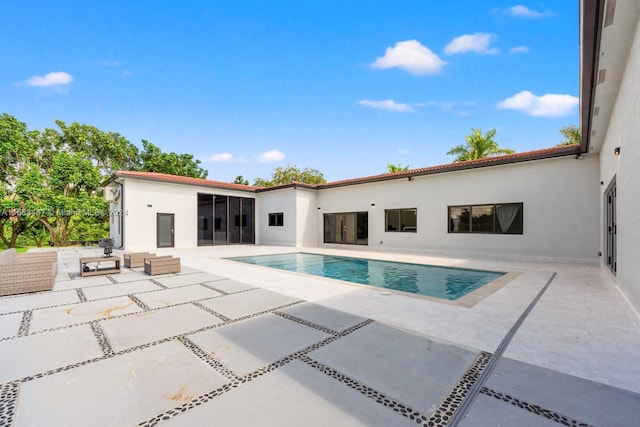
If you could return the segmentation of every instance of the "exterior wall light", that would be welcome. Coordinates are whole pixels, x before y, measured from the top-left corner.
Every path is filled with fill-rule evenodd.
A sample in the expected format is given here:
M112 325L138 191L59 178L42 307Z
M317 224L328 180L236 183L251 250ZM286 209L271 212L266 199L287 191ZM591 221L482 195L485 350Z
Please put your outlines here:
M615 147L614 152L615 155L620 155L620 150L622 149L618 146L619 147Z

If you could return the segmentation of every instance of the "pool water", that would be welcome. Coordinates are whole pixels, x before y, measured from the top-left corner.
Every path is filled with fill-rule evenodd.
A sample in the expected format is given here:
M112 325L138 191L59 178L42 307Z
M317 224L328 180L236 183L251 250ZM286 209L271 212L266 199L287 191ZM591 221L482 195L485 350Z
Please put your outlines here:
M506 274L499 272L466 269L356 258L304 253L284 254L228 258L235 261L340 280L450 300L456 300L469 293Z

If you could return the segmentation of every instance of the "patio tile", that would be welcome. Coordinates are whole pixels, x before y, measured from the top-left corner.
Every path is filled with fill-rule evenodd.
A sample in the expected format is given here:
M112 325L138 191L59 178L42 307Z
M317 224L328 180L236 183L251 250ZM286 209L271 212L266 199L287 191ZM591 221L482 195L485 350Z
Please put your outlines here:
M509 359L503 358L498 363L494 371L485 386L498 392L541 407L589 424L616 427L630 426L636 424L640 417L640 394L608 386L588 380L564 374L548 369Z
M60 367L102 356L103 354L89 325L82 325L77 327L22 337L0 342L0 384Z
M334 331L342 331L365 320L364 318L316 304L304 303L287 308L279 311L299 318L318 324Z
M100 286L83 289L84 294L88 300L92 300L138 293L142 292L159 290L164 289L148 280L141 281Z
M502 401L490 396L480 394L474 402L469 411L460 423L460 426L466 427L489 426L512 427L556 427L560 425L554 421L532 413L526 410Z
M118 283L124 283L137 281L148 280L153 277L143 272L131 271L125 274L118 274L110 276Z
M205 284L222 291L228 293L233 293L256 288L256 286L241 282L231 279L224 279L220 280L207 282Z
M0 316L0 338L11 337L16 336L20 327L21 322L23 317L23 313L14 313Z
M469 350L452 345L436 342L427 338L377 323L372 323L344 337L310 353L310 357L419 411L426 415L430 415L474 362L477 355Z
M176 275L170 276L161 276L155 279L157 281L165 286L170 287L175 287L193 284L196 284L224 279L224 277L209 273L203 272L197 272L199 273L183 274Z
M70 282L65 281L59 285L66 286L73 286L73 288L82 288L92 286L104 285L113 284L113 283L106 275L102 276L98 276L86 277L82 278L79 274L74 274L74 280Z
M177 341L166 343L83 366L22 384L19 403L16 412L14 426L43 426L47 425L82 426L89 424L93 427L135 425L158 414L187 402L198 396L223 385L226 381Z
M215 357L228 367L239 375L243 375L274 362L288 355L324 339L330 335L317 330L272 314L268 314L211 330L201 332L188 336L192 341L204 350Z
M121 315L143 311L132 300L125 296L120 297L75 304L38 310L33 311L30 329L31 332L71 325L101 319L109 318Z
M360 393L298 361L294 361L268 374L258 378L240 387L170 419L161 425L174 426L204 426L213 424L227 426L269 426L292 427L304 426L313 427L329 426L338 427L375 426L415 426L416 423L381 405Z
M102 330L109 340L114 351L119 351L139 345L150 343L165 338L197 330L204 327L221 323L222 321L213 315L191 304L187 304L168 308L146 312L121 318L107 320L101 323Z
M254 290L237 294L227 295L217 298L201 302L201 304L231 319L237 319L249 315L276 308L297 301L297 299L261 288L258 288Z
M191 286L185 286L178 288L168 289L152 292L137 294L135 296L151 308L159 308L181 303L215 297L222 294L200 285L193 285Z
M57 305L80 302L78 296L75 290L63 290L65 291L53 292L45 292L0 298L0 313L7 313Z

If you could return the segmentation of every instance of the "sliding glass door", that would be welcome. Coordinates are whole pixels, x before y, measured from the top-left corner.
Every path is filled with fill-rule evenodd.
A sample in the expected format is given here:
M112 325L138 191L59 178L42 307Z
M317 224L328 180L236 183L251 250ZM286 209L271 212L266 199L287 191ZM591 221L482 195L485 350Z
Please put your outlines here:
M324 214L324 243L353 244L368 245L368 212L351 212L349 213L336 213Z
M220 195L198 194L198 246L206 245L243 244L255 244L255 199Z

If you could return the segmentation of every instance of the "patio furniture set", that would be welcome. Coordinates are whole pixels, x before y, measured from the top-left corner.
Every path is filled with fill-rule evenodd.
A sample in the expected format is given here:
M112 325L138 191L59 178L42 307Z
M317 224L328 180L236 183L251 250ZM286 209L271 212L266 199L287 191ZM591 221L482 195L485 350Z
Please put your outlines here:
M58 259L57 252L53 251L19 254L12 248L0 252L0 296L52 290L58 270ZM150 275L177 273L181 271L180 259L172 256L157 256L153 253L146 252L124 253L124 266L130 268L144 268L144 272ZM121 273L121 260L119 256L105 256L101 257L80 257L80 277L113 274Z

